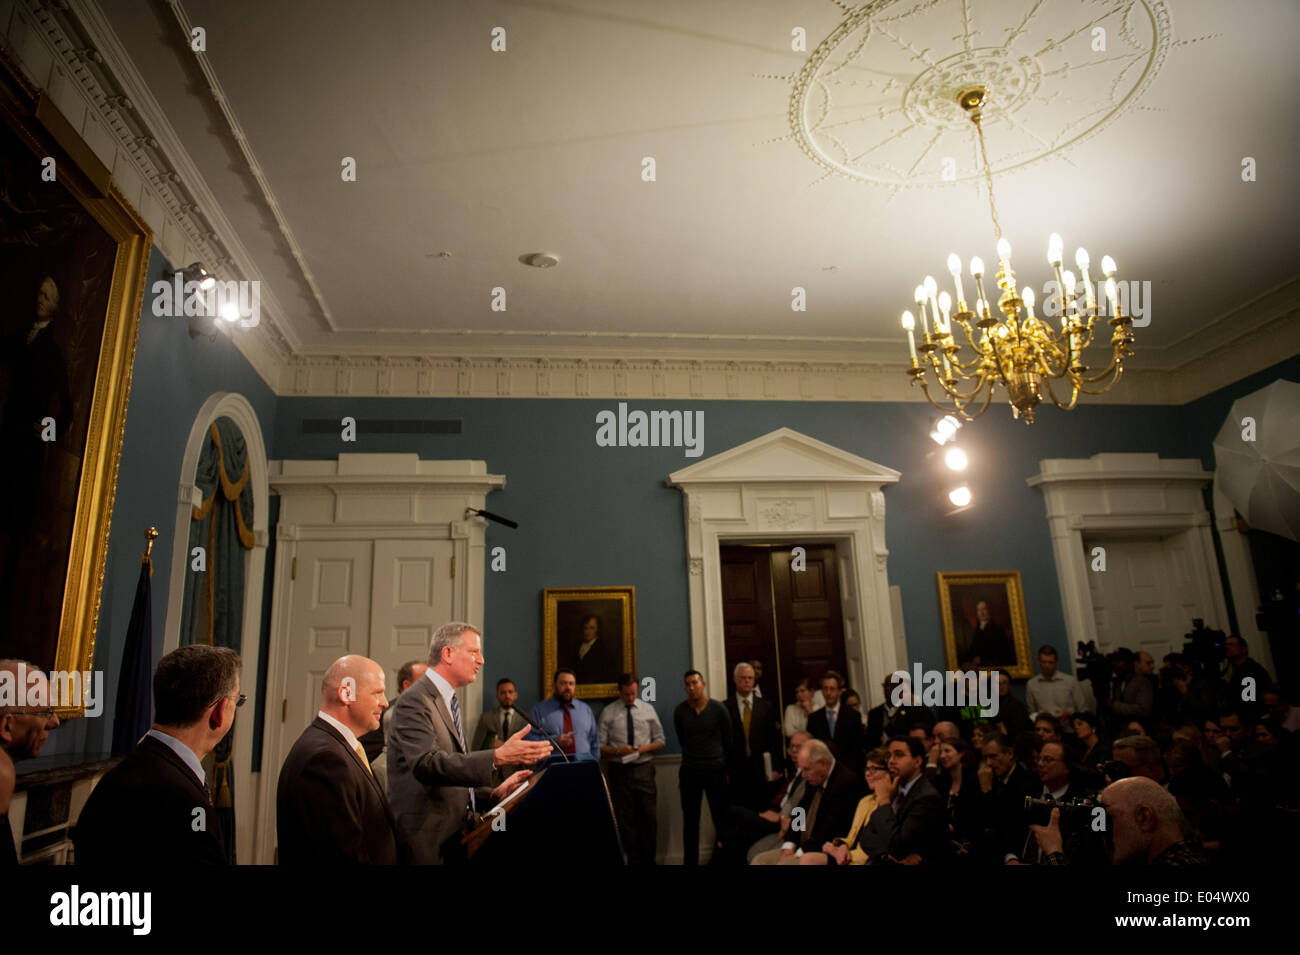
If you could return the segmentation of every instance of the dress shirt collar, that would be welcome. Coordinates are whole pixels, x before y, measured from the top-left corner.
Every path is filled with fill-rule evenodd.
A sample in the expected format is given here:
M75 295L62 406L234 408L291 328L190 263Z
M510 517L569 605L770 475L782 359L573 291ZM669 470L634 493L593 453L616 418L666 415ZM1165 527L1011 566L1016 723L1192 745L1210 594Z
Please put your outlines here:
M337 719L322 710L318 712L317 716L325 721L340 733L343 737L349 749L356 750L359 744L355 735L347 726Z
M753 707L754 694L752 693L744 697L738 694L737 695L737 702L738 708L742 707L745 702L748 702L752 710Z
M1042 798L1050 798L1058 802L1063 799L1069 788L1068 780L1067 783L1055 791L1049 791L1044 784Z
M1054 672L1053 676L1049 678L1045 676L1040 672L1037 679L1041 682L1055 682L1062 679L1063 675L1059 670Z
M448 681L432 667L426 669L426 675L437 690L450 711L450 699L454 694L454 689Z
M835 714L838 720L838 712L840 707L840 703L838 702L833 706L828 704L825 706L828 716L831 714Z
M897 792L898 798L903 798L907 796L913 786L916 784L923 774L919 770L908 782L899 786Z
M175 752L195 775L201 784L206 785L206 776L200 760L190 747L174 737L153 727L146 735L160 741Z
M831 762L824 781L818 788L825 790L834 772L836 764L836 759L832 756Z

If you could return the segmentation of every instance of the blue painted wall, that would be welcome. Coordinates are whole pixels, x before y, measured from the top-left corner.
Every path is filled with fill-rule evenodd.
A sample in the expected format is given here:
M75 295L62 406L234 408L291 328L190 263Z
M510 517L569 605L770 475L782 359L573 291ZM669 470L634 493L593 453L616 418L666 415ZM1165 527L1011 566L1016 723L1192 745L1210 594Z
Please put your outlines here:
M269 449L276 409L276 397L227 337L190 339L186 320L153 316L148 288L170 268L156 247L151 255L118 478L95 649L94 668L104 671L106 700L102 717L75 720L50 735L41 759L22 764L25 772L65 762L98 759L111 747L113 712L125 635L137 586L145 528L156 525L161 534L153 548L152 611L155 662L161 657L181 460L194 419L203 403L215 392L239 392L249 400L263 426L263 438Z
M489 496L488 508L521 522L518 531L490 524L486 543L507 547L507 573L487 573L485 621L485 687L507 674L518 681L524 705L535 703L541 689L540 591L543 587L633 584L638 590L638 667L660 683L659 715L669 724L671 709L684 698L680 677L690 664L686 559L681 493L664 486L666 475L693 462L680 449L596 447L596 412L618 406L614 400L280 398L273 454L280 458L331 458L341 452L418 452L421 457L486 459L489 472L507 475L506 488ZM1052 643L1070 661L1042 495L1025 484L1046 457L1084 457L1100 452L1156 452L1165 457L1192 456L1179 408L1157 406L1083 407L1069 414L1045 409L1033 428L1014 420L1003 405L962 430L961 443L971 457L970 484L978 505L955 517L945 517L939 502L949 485L928 432L935 414L927 404L633 400L629 408L704 410L705 457L785 426L903 472L900 483L886 491L890 582L901 587L910 654L926 666L945 666L935 573L941 571L1016 569L1022 572L1032 644ZM462 434L420 437L373 435L345 445L336 435L303 435L302 419L346 416L461 418Z

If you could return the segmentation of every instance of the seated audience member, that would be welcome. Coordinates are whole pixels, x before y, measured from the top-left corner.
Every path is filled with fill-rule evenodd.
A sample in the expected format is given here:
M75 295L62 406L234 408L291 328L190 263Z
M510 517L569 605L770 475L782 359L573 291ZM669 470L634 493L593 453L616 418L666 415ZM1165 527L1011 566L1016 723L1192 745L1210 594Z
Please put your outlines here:
M825 844L820 852L806 852L800 860L800 865L862 865L867 863L866 851L859 845L859 835L878 805L877 798L874 791L870 791L859 801L847 836ZM865 779L869 788L880 776L888 774L888 749L879 746L866 755Z
M935 787L946 804L950 842L955 856L969 856L973 851L981 829L981 799L974 753L968 744L958 737L945 737L938 744L939 772L934 780Z
M1030 731L1024 731L1014 742L1015 755L1018 762L1032 774L1037 764L1037 758L1044 741L1038 733Z
M815 738L828 744L838 760L843 761L853 772L855 779L861 768L865 751L863 726L858 711L850 710L843 702L842 694L844 682L842 676L834 671L828 671L822 678L822 691L827 703L823 708L815 711L808 717L807 731Z
M1171 734L1171 742L1185 741L1191 744L1198 752L1201 760L1204 765L1212 769L1216 769L1218 762L1218 750L1211 745L1202 729L1194 724L1188 723L1177 727Z
M387 707L384 670L377 662L361 656L347 655L336 660L323 675L321 709L295 742L281 768L277 788L276 819L279 859L281 865L331 866L344 864L393 865L399 861L396 826L387 798L381 789L359 738L380 726L382 714Z
M73 833L77 865L120 866L125 859L138 866L164 871L196 865L228 864L202 761L233 727L236 708L245 701L240 691L241 657L228 648L195 644L180 647L161 658L153 677L154 725L132 752L102 778L91 793Z
M984 743L983 753L987 765L977 773L981 794L980 822L983 830L977 849L988 863L1002 864L1007 853L1018 854L1023 844L1022 832L1024 799L1041 791L1041 781L1021 765L1016 757L1012 741L1004 735L995 735Z
M1012 693L1012 681L1008 672L1001 669L997 671L999 693L998 710L993 719L995 730L999 731L1013 739L1030 726L1030 715L1027 706ZM997 726L1001 726L1001 730L996 730Z
M925 750L919 738L896 736L889 741L888 775L876 777L873 786L878 806L859 835L859 842L871 865L896 864L941 864L948 856L948 834L944 800L923 773Z
M1159 747L1153 740L1145 736L1127 736L1115 741L1112 747L1114 759L1127 767L1130 776L1144 776L1161 784L1165 783L1167 775Z
M1205 857L1185 840L1187 824L1174 797L1150 778L1136 777L1116 781L1101 792L1099 802L1106 810L1111 833L1110 859L1113 865L1185 866L1206 864ZM1059 810L1053 810L1051 820L1047 826L1034 826L1033 830L1047 865L1069 865L1071 860L1064 850L1059 823Z
M933 726L934 717L927 707L913 701L910 684L904 674L892 675L883 682L884 702L868 711L866 732L864 743L869 748L881 747L889 737L905 733L914 725L924 724ZM895 699L901 701L895 706Z
M751 862L755 865L796 865L804 852L815 851L833 838L835 833L848 831L864 787L860 778L841 761L836 759L823 741L812 739L803 746L799 755L799 766L805 781L804 792L799 804L792 809L792 815L797 813L806 824L797 832L792 824L785 834L785 840L779 848L760 853Z
M930 725L921 724L910 727L906 735L919 741L923 749L923 771L932 782L938 771L937 754L937 740ZM934 724L935 727L943 724Z
M1063 742L1063 737L1061 723L1056 718L1049 715L1041 714L1034 721L1034 731L1043 743L1052 742Z
M1259 698L1266 712L1279 720L1282 728L1292 733L1300 732L1300 708L1291 705L1289 701L1282 696L1282 691L1279 686L1273 689L1264 691Z
M763 812L756 812L745 806L733 805L728 809L727 820L722 831L720 851L714 856L721 861L739 862L741 852L745 855L744 861L749 862L761 852L780 847L791 817L791 811L802 797L804 780L798 768L799 751L812 738L807 732L798 732L791 737L789 745L791 757L795 762L795 769Z
M1062 804L1085 798L1090 793L1085 787L1072 781L1064 745L1058 742L1044 743L1038 759L1037 774L1041 784L1041 791L1035 794L1036 798L1045 799ZM1089 819L1080 821L1077 816L1071 816L1072 823L1063 827L1066 854L1074 863L1097 862L1101 847L1099 841L1089 838ZM1015 856L1008 854L1007 864L1046 864L1046 857L1030 827L1027 811L1022 827L1025 838L1019 854Z
M811 681L805 677L795 685L796 701L786 706L783 716L783 733L787 739L806 731L808 718L811 713L824 705L824 698L819 690L814 693Z
M1078 745L1083 754L1077 759L1077 763L1086 775L1084 781L1098 788L1104 784L1104 778L1101 774L1102 767L1113 758L1110 744L1102 740L1098 732L1098 721L1094 714L1084 712L1074 714L1072 721Z
M0 870L19 861L8 817L9 808L16 783L15 762L39 756L48 735L61 724L49 697L48 679L43 672L24 661L14 660L0 660L0 672L11 673L16 681L21 669L27 696L27 706L0 705Z
M1229 814L1233 804L1233 796L1222 775L1206 765L1198 748L1189 740L1179 739L1174 741L1166 755L1170 776L1166 787L1176 799L1189 824L1194 827L1206 852L1217 852L1225 835Z

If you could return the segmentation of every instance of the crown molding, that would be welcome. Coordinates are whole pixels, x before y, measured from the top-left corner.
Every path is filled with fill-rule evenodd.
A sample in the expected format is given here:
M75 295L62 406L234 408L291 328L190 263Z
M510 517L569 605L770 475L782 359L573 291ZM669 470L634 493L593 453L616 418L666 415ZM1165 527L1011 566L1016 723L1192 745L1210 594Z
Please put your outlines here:
M305 341L284 318L284 309L264 282L261 297L261 325L249 331L223 329L277 396L511 397L822 401L926 401L904 374L903 341L865 337L823 338L735 334L445 329L389 332L391 344L376 348L384 333L331 332L324 348ZM0 0L0 29L8 49L34 84L45 89L112 173L116 185L154 230L155 243L173 266L199 260L229 279L259 280L256 265L95 0ZM1143 348L1139 328L1137 354L1120 383L1104 396L1087 396L1088 403L1181 405L1300 352L1300 277L1294 277L1164 348ZM240 147L249 175L261 183L255 159L228 109L229 134ZM215 74L201 61L210 96L225 108ZM179 33L186 19L179 5L169 0ZM263 197L274 209L276 200L264 183Z

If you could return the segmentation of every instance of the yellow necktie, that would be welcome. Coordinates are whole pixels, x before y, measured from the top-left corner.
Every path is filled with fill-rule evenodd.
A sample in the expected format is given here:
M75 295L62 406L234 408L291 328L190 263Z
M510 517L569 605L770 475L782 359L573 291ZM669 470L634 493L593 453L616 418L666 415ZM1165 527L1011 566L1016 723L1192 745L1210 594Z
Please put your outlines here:
M745 750L746 756L750 756L750 736L751 714L751 702L747 699L743 701L744 709L742 717L742 722L745 745Z
M356 745L355 750L358 756L369 773L373 776L373 771L362 746L359 742Z

